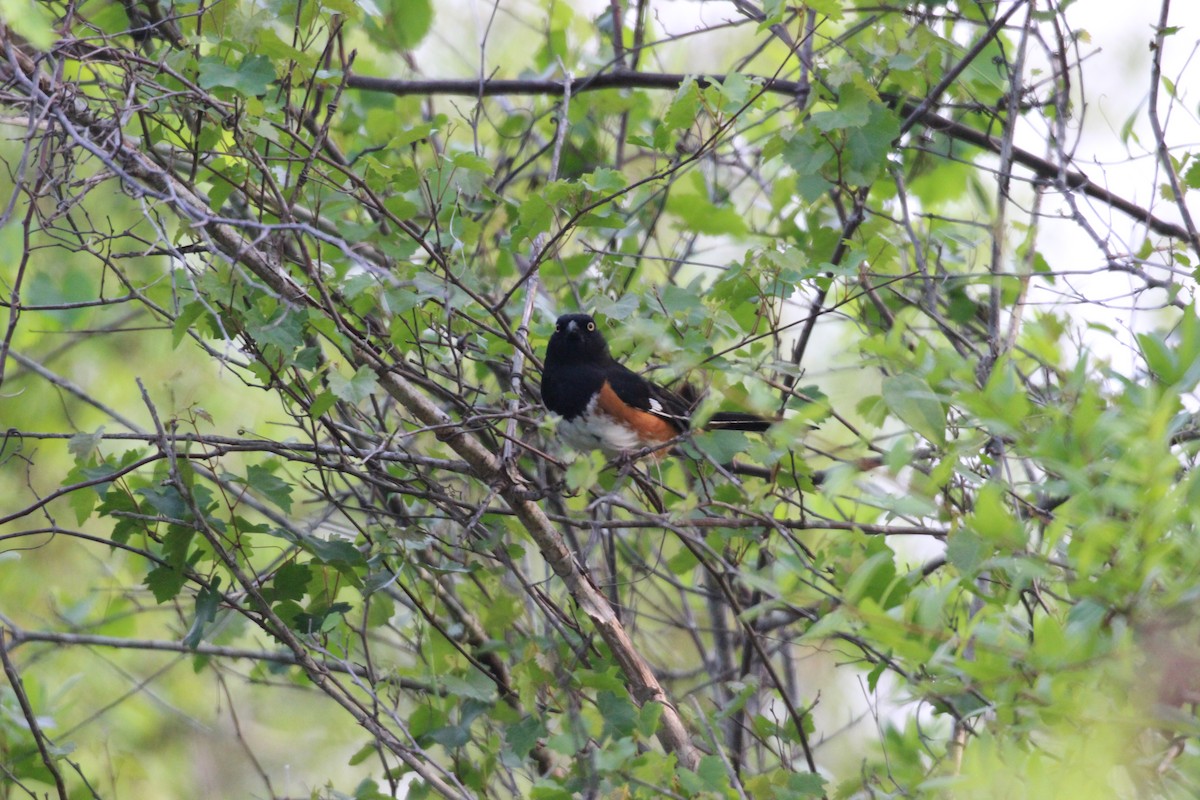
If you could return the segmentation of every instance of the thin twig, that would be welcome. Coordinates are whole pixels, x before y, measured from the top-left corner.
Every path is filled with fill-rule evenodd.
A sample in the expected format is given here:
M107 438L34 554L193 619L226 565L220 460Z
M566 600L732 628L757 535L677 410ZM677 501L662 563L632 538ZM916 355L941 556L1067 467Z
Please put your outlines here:
M21 709L22 715L39 752L43 764L52 777L60 800L69 800L69 795L62 775L58 767L57 760L51 753L51 746L41 727L37 715L30 702L19 673L9 655L7 640L9 633L4 628L0 628L0 660L9 683Z

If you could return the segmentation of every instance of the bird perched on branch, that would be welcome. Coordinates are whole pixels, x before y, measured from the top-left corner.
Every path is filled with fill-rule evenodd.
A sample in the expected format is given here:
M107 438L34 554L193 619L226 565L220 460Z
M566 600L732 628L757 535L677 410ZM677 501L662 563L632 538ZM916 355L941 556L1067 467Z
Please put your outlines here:
M605 339L591 316L584 314L567 314L559 317L547 347L540 391L545 407L563 417L558 433L571 446L581 450L598 449L611 456L624 455L648 448L661 447L688 430L694 404L672 391L643 378L613 359ZM753 414L737 412L717 412L704 424L705 429L764 431L773 423L769 420Z

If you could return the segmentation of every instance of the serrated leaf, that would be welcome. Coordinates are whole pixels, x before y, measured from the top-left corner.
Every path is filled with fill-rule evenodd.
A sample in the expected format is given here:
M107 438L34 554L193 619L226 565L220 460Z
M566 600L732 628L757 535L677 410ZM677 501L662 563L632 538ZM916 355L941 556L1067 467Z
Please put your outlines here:
M247 469L246 485L265 498L269 500L286 512L290 513L292 505L292 500L291 496L293 489L291 484L273 474L271 470L261 465L250 465Z
M460 152L453 155L450 162L457 168L488 175L492 174L493 168L491 162L486 158L471 152Z
M723 789L728 787L730 779L723 761L719 756L709 754L702 757L697 767L696 773L702 784L707 790L723 794Z
M221 594L219 590L221 582L220 576L215 576L211 582L211 586L204 587L197 593L195 601L195 615L188 633L183 640L183 644L194 650L202 642L205 629L215 618L221 599Z
M776 793L776 797L784 797L797 799L808 797L823 797L827 794L825 789L826 779L818 773L808 772L798 772L787 775L787 793Z
M148 573L144 582L147 587L152 593L158 603L164 603L176 597L184 586L186 579L182 571L167 567L157 567Z
M391 0L384 5L385 11L383 18L378 26L370 26L371 31L391 50L410 50L416 48L428 33L431 28L434 16L434 5L432 0Z
M671 129L689 128L695 120L699 109L700 99L698 86L693 79L689 78L681 86L663 118L666 126Z
M255 97L265 94L270 85L276 78L274 67L269 59L263 55L253 54L247 56L235 67L228 66L223 59L215 56L206 56L200 60L198 82L201 87L206 89L227 88L249 97Z
M990 553L990 548L986 547L984 542L979 535L970 530L960 529L948 537L946 551L947 561L964 575L973 575Z
M159 485L151 487L146 487L135 490L135 494L142 496L149 505L162 516L171 519L184 519L191 516L186 502L173 485Z
M614 169L601 168L592 173L581 176L580 181L586 188L592 191L606 193L618 191L625 188L627 181L622 173Z
M519 759L523 760L537 744L538 740L546 735L547 730L542 721L532 716L526 716L518 722L508 726L505 730L505 740L509 750Z
M726 113L735 113L743 107L750 96L751 92L755 87L752 81L743 73L734 72L727 75L720 87L720 93L724 101L721 110Z
M193 325L206 311L204 304L198 301L194 301L185 305L180 311L172 325L172 349L177 348Z
M467 678L451 675L442 677L442 685L448 695L461 699L467 699L481 701L487 703L493 701L497 695L495 683L479 671L470 671Z
M356 404L365 400L370 396L377 386L377 377L371 368L364 365L358 369L352 377L348 378L337 372L330 372L328 379L330 389L338 398L347 402Z
M922 379L912 374L901 374L885 378L882 384L882 397L891 413L929 441L942 445L946 443L946 410L929 385Z
M294 630L307 635L330 630L338 625L338 618L343 616L354 608L349 603L341 602L337 602L329 604L318 604L301 613L295 615L289 623Z
M845 602L852 605L866 598L875 601L885 607L894 604L889 602L896 579L895 556L891 550L875 553L854 571L847 582L843 594Z
M334 566L342 565L357 566L365 563L362 555L350 542L339 540L326 541L312 536L305 536L302 540L302 546L322 562Z
M318 394L311 404L309 412L312 419L317 419L326 413L337 401L337 397L332 392L326 391Z
M639 712L638 729L643 735L648 737L654 734L657 730L664 709L661 703L651 701L645 703L641 708Z
M728 430L715 430L697 434L694 438L695 445L704 453L718 463L729 463L737 454L745 452L747 445L747 437L743 432Z
M614 738L622 738L632 734L637 724L638 718L637 709L627 696L615 692L601 691L596 696L597 707L604 721L604 729L606 733Z
M84 460L96 450L103 438L104 426L101 426L91 433L78 433L72 436L67 443L68 451L75 457L77 461Z
M1191 189L1200 189L1200 158L1195 158L1191 163L1182 176L1184 184Z
M308 586L313 574L312 569L307 565L293 562L281 566L272 577L269 591L264 591L264 595L271 602L302 599L307 593Z
M377 752L377 743L373 740L366 744L353 754L349 760L347 765L355 766L374 756Z

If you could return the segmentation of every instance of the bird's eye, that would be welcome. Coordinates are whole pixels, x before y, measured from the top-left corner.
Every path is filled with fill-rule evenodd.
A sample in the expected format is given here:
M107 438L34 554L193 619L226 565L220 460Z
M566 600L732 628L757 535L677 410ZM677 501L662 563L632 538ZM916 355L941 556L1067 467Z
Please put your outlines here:
M562 325L557 323L556 322L555 331L557 332L561 332L562 330Z
M595 330L596 328L594 322L588 322L587 325L587 330L590 332Z

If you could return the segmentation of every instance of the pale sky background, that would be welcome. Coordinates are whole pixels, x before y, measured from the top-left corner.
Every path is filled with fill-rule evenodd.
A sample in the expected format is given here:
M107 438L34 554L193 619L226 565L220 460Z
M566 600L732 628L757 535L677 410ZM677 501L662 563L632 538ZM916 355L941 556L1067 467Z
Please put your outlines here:
M1081 110L1080 145L1076 153L1080 169L1092 179L1143 206L1151 206L1158 216L1174 221L1181 219L1175 206L1156 196L1154 187L1165 180L1151 152L1153 137L1146 112L1150 89L1150 45L1162 6L1158 3L1132 3L1119 0L1081 0L1067 10L1067 17L1073 28L1086 30L1091 36L1090 50L1098 52L1084 62L1083 77L1089 104ZM1168 24L1182 29L1165 41L1162 74L1176 84L1181 99L1164 119L1168 140L1177 158L1187 150L1200 151L1200 123L1196 117L1200 90L1193 76L1200 75L1196 49L1200 36L1200 4L1192 0L1172 2ZM1101 263L1098 251L1071 223L1045 229L1038 245L1053 269L1089 268ZM1092 203L1098 225L1111 231L1116 252L1135 252L1141 245L1144 231L1128 217ZM1160 327L1168 321L1161 314L1118 310L1107 320L1098 305L1075 308L1076 315L1093 315L1098 322L1138 330ZM1087 278L1087 295L1096 299L1124 295L1141 285L1130 276L1111 273ZM1141 142L1122 143L1120 132L1128 117L1139 114L1134 129ZM1133 353L1111 353L1117 368L1132 366ZM1159 94L1160 115L1167 113L1169 98L1164 89ZM1200 214L1200 204L1194 196L1188 206L1194 219ZM1093 346L1102 347L1104 339L1091 338ZM1153 307L1155 298L1147 296L1145 304ZM1037 141L1027 144L1037 152ZM1117 305L1130 306L1128 301L1117 301Z

